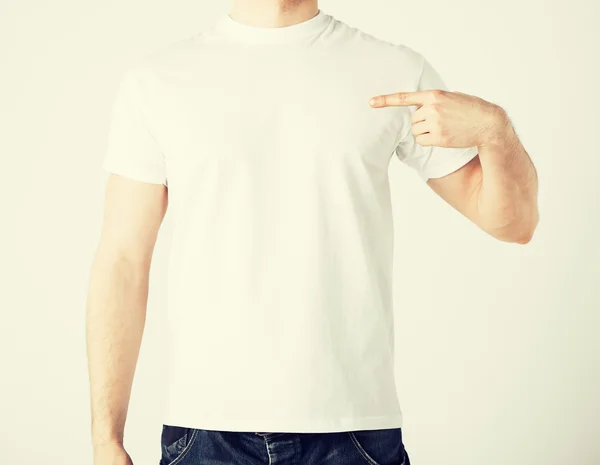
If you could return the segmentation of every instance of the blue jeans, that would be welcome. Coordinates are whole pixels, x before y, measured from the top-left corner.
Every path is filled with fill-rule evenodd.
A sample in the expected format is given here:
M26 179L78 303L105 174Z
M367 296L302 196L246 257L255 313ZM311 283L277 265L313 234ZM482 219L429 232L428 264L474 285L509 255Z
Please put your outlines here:
M188 428L168 425L163 425L161 440L162 455L158 465L358 465L410 465L410 461L402 440L402 432L400 427L387 429L316 433L248 432L224 431Z

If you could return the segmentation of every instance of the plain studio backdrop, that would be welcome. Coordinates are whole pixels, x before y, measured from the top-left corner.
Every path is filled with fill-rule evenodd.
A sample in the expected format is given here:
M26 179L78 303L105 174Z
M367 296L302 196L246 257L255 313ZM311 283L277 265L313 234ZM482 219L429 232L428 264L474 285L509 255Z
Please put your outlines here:
M392 158L390 171L395 219L395 284L396 378L403 415L405 444L415 465L596 465L600 463L600 245L600 181L598 61L600 7L596 1L506 0L499 2L475 0L374 0L359 2L324 0L319 5L325 12L388 41L406 44L423 54L441 74L449 88L476 95L505 107L539 174L541 220L533 240L527 246L500 242L485 234L436 196L409 168ZM231 7L229 2L111 0L100 2L2 0L0 7L1 224L0 435L0 465L79 465L92 463L88 383L84 327L89 271L99 236L107 175L100 167L106 146L109 112L124 69L139 56L202 30ZM158 463L165 361L162 354L166 264L171 237L171 220L168 212L158 238L152 267L147 324L135 377L124 442L137 465Z

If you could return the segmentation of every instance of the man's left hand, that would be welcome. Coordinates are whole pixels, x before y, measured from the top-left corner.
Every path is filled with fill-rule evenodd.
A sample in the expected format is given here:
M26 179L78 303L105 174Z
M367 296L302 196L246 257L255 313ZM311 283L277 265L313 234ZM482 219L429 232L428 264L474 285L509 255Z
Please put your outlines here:
M373 108L381 108L391 106L418 106L417 110L412 114L412 132L418 144L424 146L434 146L454 148L465 148L475 146L482 147L498 140L506 127L508 121L505 113L501 107L475 96L463 93L436 89L411 92L402 92L377 96L371 99L369 103Z

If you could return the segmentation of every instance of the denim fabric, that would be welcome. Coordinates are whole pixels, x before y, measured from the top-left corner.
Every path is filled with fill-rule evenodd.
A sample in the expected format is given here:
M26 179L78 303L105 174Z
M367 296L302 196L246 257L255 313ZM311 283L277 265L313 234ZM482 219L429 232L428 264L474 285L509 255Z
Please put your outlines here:
M410 465L410 460L403 443L401 428L318 433L250 432L222 431L178 427L164 424L161 439L161 457L158 465L366 465Z

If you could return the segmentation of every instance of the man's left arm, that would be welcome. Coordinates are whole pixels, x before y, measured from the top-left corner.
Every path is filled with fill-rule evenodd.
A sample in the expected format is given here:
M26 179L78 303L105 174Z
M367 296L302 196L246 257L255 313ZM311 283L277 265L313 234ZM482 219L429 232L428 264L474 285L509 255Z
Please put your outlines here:
M479 155L466 165L445 177L428 179L427 184L448 203L473 221L485 231L500 240L525 244L530 241L539 220L537 201L537 172L528 154L521 143L505 111L501 107L493 106L490 110L490 122L487 130L478 146Z
M375 97L371 104L375 107L417 105L417 109L412 116L412 131L418 145L459 148L478 147L478 155L456 171L441 177L427 179L427 184L449 204L489 234L502 241L525 244L530 241L539 221L537 199L538 187L536 170L529 156L520 141L505 111L500 107L477 97L459 92L435 89L415 92L403 92Z

